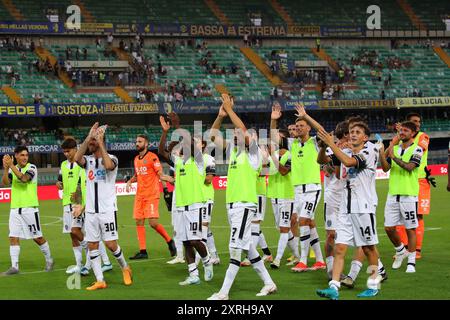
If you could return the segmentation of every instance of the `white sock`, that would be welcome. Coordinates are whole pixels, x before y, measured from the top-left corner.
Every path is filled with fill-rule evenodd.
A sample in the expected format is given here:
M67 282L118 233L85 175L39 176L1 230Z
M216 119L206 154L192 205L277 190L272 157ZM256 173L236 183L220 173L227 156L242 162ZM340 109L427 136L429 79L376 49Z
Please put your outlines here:
M177 251L177 258L182 259L184 259L184 248L183 243L178 235L175 235L174 240Z
M288 242L287 244L290 249L293 255L295 249L294 248L294 236L290 229L288 233Z
M259 229L259 239L258 244L260 247L264 251L268 250L268 246L263 233L261 229L260 231ZM258 224L259 228L260 229L260 224Z
M211 230L209 228L207 236L207 245L212 258L217 258L217 250L215 244L214 236Z
M310 245L311 245L316 257L316 261L319 262L324 262L324 261L320 245L319 236L316 228L311 228L313 229L310 229L311 238Z
M399 255L404 254L406 250L406 249L403 243L400 246L396 247L395 246L396 254Z
M360 271L362 267L362 263L361 262L357 260L353 260L351 263L351 266L350 271L348 275L354 281L356 280Z
M252 264L253 268L264 283L264 285L269 285L274 283L267 270L259 254L254 246L251 246L248 252L248 257Z
M12 267L17 269L18 271L19 269L19 264L20 246L18 245L11 245L10 248L11 266Z
M289 241L288 244L290 246L292 253L295 257L295 258L299 260L300 258L299 246L299 242L300 238L298 237L293 237L292 241Z
M86 261L84 267L88 269L89 270L91 269L92 265L90 257L90 252L87 248L86 250Z
M45 242L45 243L39 246L39 247L41 251L44 255L46 261L49 262L53 260L51 256L51 253L50 248L48 242Z
M406 264L410 265L413 265L415 268L416 260L416 253L415 251L413 252L409 252L408 259L408 263Z
M87 250L87 248L88 242L85 240L84 240L80 242L80 246L85 250Z
M194 263L188 265L188 269L190 276L197 276L197 277L199 276L199 272L196 264Z
M232 285L238 273L240 266L240 262L236 260L234 261L238 263L232 263L231 261L226 272L223 284L219 292L221 294L228 295Z
M307 260L310 248L310 227L308 226L301 226L300 229L300 235L301 253L300 262L305 263L303 264L307 265Z
M382 275L386 272L383 264L379 258L378 260L378 274Z
M333 266L334 258L333 256L330 256L326 257L327 272L330 273L332 272Z
M104 281L103 274L101 266L101 262L100 253L98 249L94 249L96 250L90 250L89 252L91 265L95 275L97 281L100 282Z
M259 233L260 229L260 225L255 223L251 223L251 230L252 242L249 247L253 247L256 251L257 250L257 246L259 242L260 235Z
M210 263L210 255L207 251L207 255L205 257L201 258L203 265L204 266L208 266Z
M118 262L121 268L123 269L128 266L128 265L125 259L122 251L120 246L118 246L116 251L112 253Z
M81 246L76 246L78 247L73 247L74 257L75 255L75 261L77 266L80 267L82 266L82 250L83 250Z
M201 260L203 263L203 265L205 265L205 261L209 262L210 256L207 245L206 244L203 240L202 242L206 248L207 254L205 257L206 258L202 258L198 252L196 250L195 255L195 264L198 266Z
M277 253L275 260L281 260L283 256L285 249L287 245L289 235L287 234L289 233L280 233L280 236L278 244Z
M99 250L103 264L108 265L112 264L111 263L108 256L105 245L104 244L101 240L99 243Z
M338 290L340 289L340 283L339 281L331 280L329 283L329 287Z

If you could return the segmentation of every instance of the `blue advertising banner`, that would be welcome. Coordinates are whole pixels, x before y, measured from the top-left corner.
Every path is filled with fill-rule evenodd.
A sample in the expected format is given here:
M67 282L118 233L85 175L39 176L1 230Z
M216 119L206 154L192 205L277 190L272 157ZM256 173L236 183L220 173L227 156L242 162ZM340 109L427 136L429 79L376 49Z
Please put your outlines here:
M220 102L202 102L191 101L187 102L179 102L167 103L163 102L153 103L102 103L64 104L17 105L0 105L0 117L35 117L58 116L89 116L104 115L127 114L162 114L170 112L175 112L181 114L214 114L218 112L220 106ZM258 101L236 101L234 109L237 113L248 112L270 112L272 104L270 100L262 100ZM294 104L300 100L278 100L285 111L294 110ZM305 107L309 109L317 109L319 104L317 100L303 100Z
M37 34L60 33L64 33L64 27L62 23L42 22L13 21L5 21L7 22L2 21L0 24L0 33L25 34Z
M45 144L41 145L29 145L27 146L29 153L62 153L62 150L59 145L55 144ZM131 142L107 142L106 145L108 151L132 151L136 150L135 141ZM0 146L0 155L10 154L14 153L15 146ZM157 148L159 141L153 141L149 143L149 148ZM106 134L106 139L108 139L108 131Z
M365 37L366 35L366 30L364 27L358 26L334 26L332 27L328 26L321 26L320 28L320 32L322 36L341 37Z

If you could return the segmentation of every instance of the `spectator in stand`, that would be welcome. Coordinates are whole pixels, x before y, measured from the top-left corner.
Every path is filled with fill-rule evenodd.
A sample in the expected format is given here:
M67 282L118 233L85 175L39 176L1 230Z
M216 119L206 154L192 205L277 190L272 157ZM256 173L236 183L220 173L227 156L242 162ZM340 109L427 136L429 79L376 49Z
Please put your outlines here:
M305 95L305 91L304 87L301 87L300 90L300 99L304 99Z
M72 69L72 67L69 61L66 61L65 64L65 69L67 73L70 73Z
M72 51L71 51L70 47L67 47L65 52L66 54L66 60L71 60L72 55Z
M194 87L193 92L193 98L196 99L197 99L199 91L197 87Z
M386 95L384 89L383 91L382 89L381 94L380 96L381 100L385 100L386 99Z
M112 48L113 41L114 37L113 37L112 33L109 33L107 36L107 43L109 48Z
M183 101L183 97L181 93L177 92L175 94L175 101L177 102L181 102Z
M283 99L283 91L281 87L279 85L276 90L277 92L277 97L281 99L282 97Z
M250 70L246 69L245 68L244 75L245 73L245 77L248 83L249 82L251 81L251 75Z

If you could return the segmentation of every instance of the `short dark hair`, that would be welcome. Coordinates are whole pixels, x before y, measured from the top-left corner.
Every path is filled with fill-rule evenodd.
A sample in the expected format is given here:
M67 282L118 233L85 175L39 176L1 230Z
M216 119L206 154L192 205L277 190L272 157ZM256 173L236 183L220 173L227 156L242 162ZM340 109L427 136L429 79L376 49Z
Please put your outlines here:
M342 139L345 135L349 133L349 123L346 121L342 121L337 124L334 132L335 136L339 139Z
M142 138L146 140L148 143L149 139L148 136L145 134L139 134L138 133L137 138Z
M350 127L353 123L357 123L361 122L366 124L366 121L362 117L358 115L359 116L351 116L346 120L348 123Z
M27 147L25 146L16 146L14 150L14 153L17 154L22 152L23 151L27 151L27 153L29 152Z
M349 127L352 128L356 126L359 127L363 129L365 134L368 136L370 136L371 132L370 128L368 126L365 122L358 122L354 123Z
M309 123L303 118L298 118L295 120L295 124L296 124L301 121L304 121L309 127Z
M285 136L285 137L289 137L289 131L286 129L279 129L279 133Z
M75 139L73 138L67 138L62 142L61 147L61 149L72 149L77 148L77 143Z
M417 132L417 128L416 124L410 121L406 121L401 123L401 126L409 129L413 131L413 132Z
M415 112L410 112L412 113L408 113L406 116L406 120L408 121L413 117L419 117L417 118L422 119L421 115L420 114Z

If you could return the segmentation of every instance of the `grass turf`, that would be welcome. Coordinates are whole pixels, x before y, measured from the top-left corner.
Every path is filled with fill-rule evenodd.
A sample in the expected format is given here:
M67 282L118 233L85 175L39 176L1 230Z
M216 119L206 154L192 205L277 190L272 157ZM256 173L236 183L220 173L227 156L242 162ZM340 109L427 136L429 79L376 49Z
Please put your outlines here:
M20 269L22 274L9 277L0 277L0 299L182 299L205 299L220 289L228 264L228 247L229 231L224 203L225 191L217 191L216 196L216 205L213 213L212 228L222 264L214 268L215 276L211 282L203 282L199 285L182 287L177 284L187 276L186 265L171 265L165 264L170 258L167 246L159 235L148 227L147 232L148 260L132 261L134 284L128 288L123 285L120 269L113 256L109 254L115 269L105 274L109 289L92 292L84 290L94 279L93 273L87 277L81 277L81 290L69 290L66 284L68 277L65 272L66 268L74 263L74 259L69 236L62 234L62 207L60 201L42 201L40 205L41 222L44 235L49 242L56 263L54 272L43 273L44 259L37 245L31 240L21 242ZM391 270L394 249L383 230L383 213L387 190L387 180L377 180L378 195L380 200L377 215L380 253L387 270L389 278L382 286L381 294L372 299L450 299L450 243L447 236L450 225L448 217L450 210L449 194L445 189L447 177L437 177L438 188L432 188L431 214L425 218L425 236L423 248L423 258L417 262L417 274L405 274L405 265L399 270ZM278 293L258 300L271 299L320 299L315 293L315 289L327 287L327 277L324 271L301 273L293 273L283 262L282 267L278 270L268 269L278 287ZM138 246L132 213L133 197L119 197L119 242L127 258L137 252ZM241 268L230 293L230 299L256 299L255 295L262 287L261 281L251 267ZM0 233L3 239L0 243L0 271L8 269L10 264L8 237L8 228L9 204L0 204ZM273 255L275 255L278 238L271 207L268 200L266 216L262 229ZM365 265L361 272L355 288L351 290L343 288L340 293L340 300L357 299L356 294L365 289L366 278ZM170 217L162 200L160 204L160 220L171 235ZM320 236L323 244L324 235L323 220L323 205L321 203L315 215ZM347 255L346 272L348 269L352 254L351 248ZM203 277L202 267L199 275ZM289 255L286 250L285 257Z

